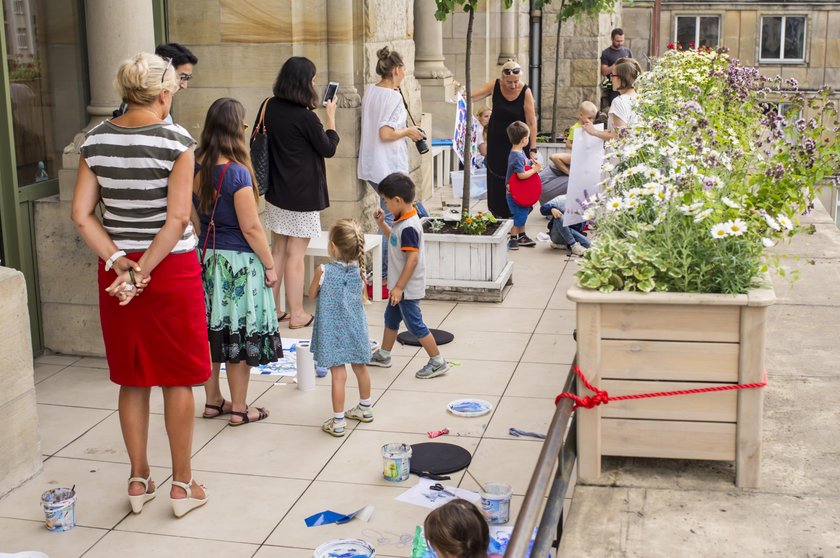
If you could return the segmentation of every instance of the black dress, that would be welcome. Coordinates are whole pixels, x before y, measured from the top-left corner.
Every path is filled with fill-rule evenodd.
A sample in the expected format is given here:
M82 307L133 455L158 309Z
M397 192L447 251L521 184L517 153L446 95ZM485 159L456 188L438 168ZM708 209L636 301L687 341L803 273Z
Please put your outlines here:
M508 159L512 147L507 135L507 127L515 121L526 122L524 107L525 96L528 86L524 85L518 97L512 101L508 101L501 93L500 80L496 79L492 97L492 111L488 126L487 151L486 161L488 170L487 177L487 197L489 210L496 218L510 218L511 214L506 200L505 177Z

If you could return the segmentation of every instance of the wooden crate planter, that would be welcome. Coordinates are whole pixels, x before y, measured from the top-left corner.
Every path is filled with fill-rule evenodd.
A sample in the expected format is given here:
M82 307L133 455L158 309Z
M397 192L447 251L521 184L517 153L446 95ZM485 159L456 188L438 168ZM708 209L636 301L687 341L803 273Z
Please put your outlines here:
M508 261L507 244L509 232L513 225L512 220L503 220L492 236L430 233L424 233L427 294L426 298L440 300L481 301L501 302L512 280L513 262Z
M763 381L767 308L776 301L772 287L758 288L745 295L616 292L606 294L574 286L566 294L577 305L577 362L591 384L608 392L610 396L699 388L723 384L749 384ZM578 411L578 469L581 480L593 480L600 477L602 455L736 461L736 484L740 487L757 487L759 483L763 401L763 389L759 388L616 402ZM579 381L578 394L591 395Z

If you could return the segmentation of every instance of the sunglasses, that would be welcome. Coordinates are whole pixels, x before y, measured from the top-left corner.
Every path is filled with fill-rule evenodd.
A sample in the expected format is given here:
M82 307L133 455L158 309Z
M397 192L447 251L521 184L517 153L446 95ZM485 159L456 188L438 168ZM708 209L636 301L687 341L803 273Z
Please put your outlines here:
M168 70L172 63L172 59L166 59L167 63L166 67L165 67L161 77L161 84L163 84L167 70Z
M506 75L519 75L521 71L521 70L520 66L515 68L503 69L503 74Z

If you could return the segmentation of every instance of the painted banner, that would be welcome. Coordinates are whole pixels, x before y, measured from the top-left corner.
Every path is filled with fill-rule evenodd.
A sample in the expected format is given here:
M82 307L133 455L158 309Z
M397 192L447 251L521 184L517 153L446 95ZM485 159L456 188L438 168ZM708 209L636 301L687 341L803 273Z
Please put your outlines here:
M466 137L467 108L464 96L459 92L456 98L457 107L455 125L452 141L452 146L463 165L463 156ZM476 118L472 115L471 120L472 124L471 135L471 156L472 168L478 168L475 157L480 156L477 149L478 140L481 134L482 127Z
M563 225L567 226L583 222L582 216L583 208L581 202L595 196L598 192L601 179L601 168L604 157L604 141L587 133L582 129L578 129L575 134L572 149L572 158L566 198L566 210L563 216ZM598 130L603 130L603 124L598 124L594 126Z

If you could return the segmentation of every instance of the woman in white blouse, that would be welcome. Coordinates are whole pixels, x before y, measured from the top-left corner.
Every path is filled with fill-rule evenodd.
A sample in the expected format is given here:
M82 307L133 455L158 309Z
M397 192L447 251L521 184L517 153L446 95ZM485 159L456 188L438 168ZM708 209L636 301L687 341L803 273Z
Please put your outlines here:
M616 62L614 71L610 77L613 89L621 94L613 100L609 110L609 117L607 123L607 131L596 130L591 122L584 123L583 128L587 133L606 141L618 138L618 130L625 128L631 128L635 126L637 119L635 111L638 100L638 95L635 90L634 85L636 80L641 73L641 67L635 59L629 58L621 58Z
M366 88L362 101L361 132L357 173L359 179L367 181L378 195L378 185L385 177L394 172L408 173L408 144L404 141L406 137L415 142L425 137L423 131L415 126L406 126L407 112L399 87L405 76L405 67L401 55L386 46L377 52L376 72L381 78L379 82ZM387 241L383 238L383 277L387 276ZM393 224L393 216L380 199L380 205L384 212L389 226Z

